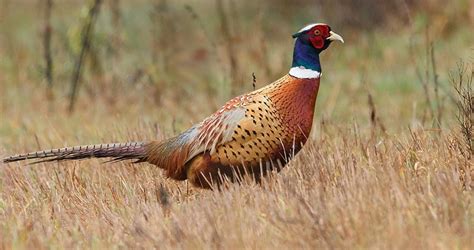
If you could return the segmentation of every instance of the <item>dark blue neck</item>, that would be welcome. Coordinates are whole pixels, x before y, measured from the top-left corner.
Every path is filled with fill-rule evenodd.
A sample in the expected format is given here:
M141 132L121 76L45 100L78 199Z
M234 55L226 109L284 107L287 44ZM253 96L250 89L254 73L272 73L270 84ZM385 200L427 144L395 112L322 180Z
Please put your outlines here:
M299 38L297 38L295 42L294 52L293 57L292 67L298 67L302 66L307 69L315 70L316 71L321 72L321 67L320 63L319 56L320 51L314 48L311 44L305 43Z

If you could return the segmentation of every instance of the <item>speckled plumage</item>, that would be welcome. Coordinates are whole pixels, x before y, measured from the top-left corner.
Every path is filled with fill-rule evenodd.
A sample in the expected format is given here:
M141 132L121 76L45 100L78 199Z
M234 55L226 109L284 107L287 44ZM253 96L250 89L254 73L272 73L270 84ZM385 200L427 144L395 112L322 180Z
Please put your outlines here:
M325 23L306 26L293 36L296 40L292 67L289 73L271 84L247 94L233 98L218 111L194 126L175 137L162 141L103 144L57 149L17 155L6 158L4 162L11 162L30 159L39 159L43 162L48 161L71 160L95 157L110 157L112 161L132 159L136 162L148 162L165 170L166 176L178 180L188 180L197 187L210 188L213 183L221 183L222 177L237 181L241 175L251 175L257 180L272 170L280 170L305 144L311 130L315 104L320 82L320 72L319 53L327 48L333 39L343 42L342 38L333 32Z
M209 180L219 181L219 175L224 175L233 179L235 171L239 174L250 173L256 178L266 174L267 170L280 169L299 151L309 135L312 125L314 106L319 86L319 78L313 79L300 79L287 75L277 81L263 88L242 96L236 97L223 106L220 110L184 133L190 138L176 147L175 153L180 157L173 157L171 161L163 162L161 155L163 144L150 145L148 161L166 169L169 177L180 180L189 179L193 184L208 188ZM243 116L230 122L226 120L227 114L237 112L240 110L244 111ZM199 139L200 131L212 138L209 142ZM222 136L228 129L231 137ZM212 131L222 131L213 134ZM177 139L172 137L171 141Z

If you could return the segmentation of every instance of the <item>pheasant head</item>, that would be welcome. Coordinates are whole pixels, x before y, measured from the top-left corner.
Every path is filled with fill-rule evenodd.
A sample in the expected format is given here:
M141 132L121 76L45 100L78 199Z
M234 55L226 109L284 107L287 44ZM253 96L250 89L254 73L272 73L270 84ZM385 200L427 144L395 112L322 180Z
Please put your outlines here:
M343 38L339 35L332 31L330 27L326 24L320 23L315 24L311 24L304 27L292 36L296 39L295 42L292 67L290 70L290 75L300 78L318 78L321 73L321 66L319 58L319 54L323 51L328 48L332 41L339 41L344 43Z

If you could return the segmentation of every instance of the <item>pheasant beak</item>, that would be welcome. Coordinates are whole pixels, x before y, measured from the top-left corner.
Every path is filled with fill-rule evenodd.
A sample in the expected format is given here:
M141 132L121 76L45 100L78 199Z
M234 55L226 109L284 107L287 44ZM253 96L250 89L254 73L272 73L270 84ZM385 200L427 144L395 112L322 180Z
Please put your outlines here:
M327 40L334 41L339 41L343 43L344 43L344 42L343 38L339 35L332 31L328 32L330 33L330 35L327 39Z

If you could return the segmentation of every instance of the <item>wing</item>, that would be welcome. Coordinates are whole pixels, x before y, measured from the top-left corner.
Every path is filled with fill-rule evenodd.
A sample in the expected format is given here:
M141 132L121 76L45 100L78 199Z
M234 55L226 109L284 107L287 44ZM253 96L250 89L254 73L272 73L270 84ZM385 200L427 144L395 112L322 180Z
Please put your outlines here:
M252 166L256 166L269 161L280 159L286 161L291 155L292 144L291 137L284 128L281 117L269 98L264 95L260 95L253 98L245 107L245 115L236 125L229 139L220 144L216 149L215 154L211 154L212 160L223 165L234 166L241 165Z
M146 145L146 161L166 170L167 176L176 179L182 179L186 177L185 164L197 155L207 151L213 154L219 146L231 140L234 133L238 125L245 116L246 112L245 106L253 99L249 94L248 94L233 99L226 103L221 109L198 124L177 136L161 142L152 142Z
M209 151L211 155L215 153L217 147L232 140L232 137L236 130L239 123L245 118L247 105L252 102L254 96L248 95L245 95L238 97L231 100L218 111L197 125L197 135L192 143L192 145L187 161L191 159L198 154Z

